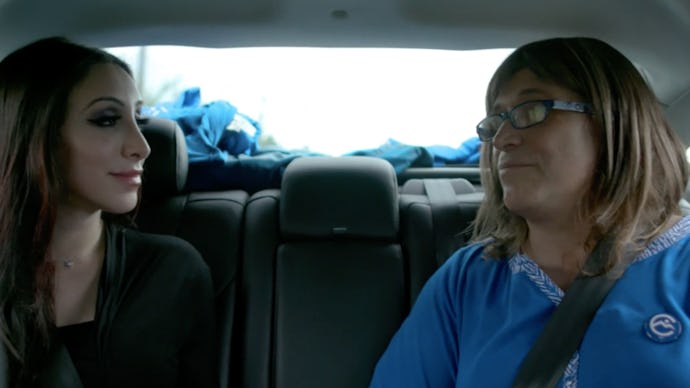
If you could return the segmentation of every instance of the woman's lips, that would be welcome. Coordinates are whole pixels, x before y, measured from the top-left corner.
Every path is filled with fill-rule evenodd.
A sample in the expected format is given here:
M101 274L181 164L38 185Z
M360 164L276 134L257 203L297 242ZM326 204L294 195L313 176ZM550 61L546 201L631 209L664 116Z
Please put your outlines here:
M120 181L128 185L133 186L138 186L142 183L141 179L142 171L138 170L128 170L130 171L116 172L109 174L116 178Z
M505 163L500 163L498 167L500 169L498 170L503 170L510 169L528 167L532 165L528 163L516 162L507 162Z

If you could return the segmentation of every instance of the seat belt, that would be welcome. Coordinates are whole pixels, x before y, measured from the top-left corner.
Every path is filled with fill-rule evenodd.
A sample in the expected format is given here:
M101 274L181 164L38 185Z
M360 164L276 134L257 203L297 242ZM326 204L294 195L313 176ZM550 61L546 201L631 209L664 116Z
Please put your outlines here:
M629 257L624 257L621 263L612 271L596 276L579 275L568 289L559 305L555 310L531 349L523 361L513 383L512 388L546 388L555 387L563 374L571 358L578 348L591 321L608 293L630 262ZM600 273L606 263L614 241L613 236L607 236L598 243L585 264L584 273Z
M461 208L458 203L455 191L451 183L448 179L423 179L423 183L425 191L430 203L432 218L436 264L440 267L449 257L462 243L458 238L462 232L461 227L466 221Z

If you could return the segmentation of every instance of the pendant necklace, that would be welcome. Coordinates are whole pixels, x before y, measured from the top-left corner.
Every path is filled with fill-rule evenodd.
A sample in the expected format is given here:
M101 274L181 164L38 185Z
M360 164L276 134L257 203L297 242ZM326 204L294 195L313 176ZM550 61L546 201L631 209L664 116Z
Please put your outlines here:
M63 259L62 261L63 267L67 269L71 269L72 268L74 264L74 260L69 258L67 259Z

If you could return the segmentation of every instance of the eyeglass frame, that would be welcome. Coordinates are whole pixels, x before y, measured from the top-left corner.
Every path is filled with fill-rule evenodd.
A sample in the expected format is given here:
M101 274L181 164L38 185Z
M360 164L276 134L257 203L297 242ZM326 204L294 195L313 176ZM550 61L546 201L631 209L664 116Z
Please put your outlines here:
M509 119L514 129L526 129L544 122L548 118L549 114L552 110L570 111L572 112L593 114L594 108L592 104L583 102L577 102L549 99L543 100L532 100L523 102L507 111L490 115L481 120L476 127L476 132L481 142L491 142L494 138L504 121ZM519 126L514 123L513 116L514 111L527 104L533 104L536 103L541 103L546 109L542 120L523 126ZM485 121L494 117L498 117L502 119L499 126L490 138L484 139L481 134L483 131L480 126Z

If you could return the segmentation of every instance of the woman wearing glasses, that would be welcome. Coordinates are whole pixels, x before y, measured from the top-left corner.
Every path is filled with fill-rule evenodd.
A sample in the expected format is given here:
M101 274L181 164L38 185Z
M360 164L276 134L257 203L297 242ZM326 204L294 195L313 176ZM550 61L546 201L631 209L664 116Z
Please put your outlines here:
M690 238L690 218L682 218L679 203L687 183L687 164L683 145L668 125L654 95L632 63L607 43L587 38L559 38L535 42L518 48L497 70L488 87L486 102L488 115L476 128L482 142L481 170L485 197L475 222L474 243L456 252L426 285L412 311L378 363L371 387L505 387L514 382L523 361L556 309L579 276L603 275L617 280L593 316L575 350L566 356L563 370L557 373L554 384L565 387L690 386L690 329ZM600 241L609 241L609 249L603 250L601 265L593 272L587 259ZM573 336L575 332L562 332L561 337Z

